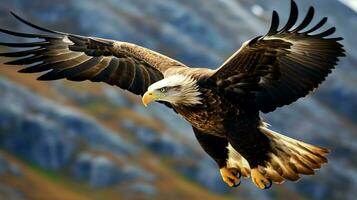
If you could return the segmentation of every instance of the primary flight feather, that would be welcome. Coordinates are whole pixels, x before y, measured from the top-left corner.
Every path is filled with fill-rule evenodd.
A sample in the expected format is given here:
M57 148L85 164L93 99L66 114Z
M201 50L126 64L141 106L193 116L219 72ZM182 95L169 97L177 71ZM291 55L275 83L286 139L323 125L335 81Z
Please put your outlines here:
M40 39L36 42L20 43L10 43L0 42L1 46L20 48L24 51L0 53L0 56L18 58L5 64L12 65L26 65L18 72L27 73L46 72L37 79L48 80L67 79L73 81L82 81L105 82L142 96L143 105L147 106L152 101L163 103L185 118L192 126L197 139L203 148L218 164L223 181L233 187L240 184L240 176L251 177L254 184L261 189L269 188L272 183L281 183L286 180L297 181L302 173L310 175L328 161L325 157L329 150L315 146L293 139L270 130L259 116L259 112L270 112L279 107L289 104L306 95L317 87L324 80L344 54L343 46L338 42L343 39L339 37L328 37L334 33L335 27L316 33L326 23L327 17L308 29L314 16L314 7L310 8L301 23L297 25L298 11L296 3L292 0L290 16L286 25L279 29L279 15L273 11L271 27L266 35L257 37L244 43L240 49L235 53L216 70L205 68L190 68L180 62L148 49L130 43L53 31L33 24L12 13L19 21L46 33L42 34L20 33L0 28L0 32L20 37Z

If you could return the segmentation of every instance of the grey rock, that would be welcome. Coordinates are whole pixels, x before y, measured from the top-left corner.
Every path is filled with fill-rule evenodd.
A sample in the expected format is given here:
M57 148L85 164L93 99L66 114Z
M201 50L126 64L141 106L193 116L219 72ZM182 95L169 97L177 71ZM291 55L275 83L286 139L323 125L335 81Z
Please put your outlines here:
M228 189L226 185L222 180L221 176L219 172L219 169L216 163L210 158L205 157L205 159L201 159L197 164L197 172L192 176L196 178L194 179L197 181L202 185L208 188L212 191L219 193L224 193L228 191Z
M23 176L23 172L19 166L13 163L12 162L9 166L9 170L10 174L14 175L15 176L19 177Z
M3 123L10 120L14 120L11 123L5 126L0 137L0 143L5 149L26 159L34 162L45 168L56 169L66 164L74 150L73 143L64 136L49 123L46 123L46 120L40 116L32 116L29 114L19 113L10 106L2 108L0 104L0 108L2 115L1 119ZM15 113L16 118L12 117ZM5 119L7 115L9 118Z
M148 182L152 182L157 180L157 176L149 172L142 169L135 165L131 164L126 164L122 169L122 177L124 177L120 179L125 180L129 180L137 179Z
M29 200L29 198L24 194L20 191L13 187L5 184L4 183L0 183L0 199L13 200Z
M4 79L0 79L0 94L2 98L0 105L0 109L1 113L0 118L0 145L9 151L41 166L50 169L57 169L67 165L79 145L84 144L93 148L111 151L121 155L135 154L136 150L129 142L125 141L118 135L98 124L93 120L81 114L76 113L68 109L33 94L12 82Z
M116 106L121 107L130 107L131 105L130 101L123 95L118 91L119 89L120 88L108 87L103 87L103 91L106 98L109 102Z
M7 172L8 168L8 164L7 160L4 159L6 158L2 158L4 157L0 155L0 175L3 175Z
M102 156L95 156L85 153L81 153L78 157L74 164L73 163L73 168L72 172L77 179L88 182L91 186L96 187L102 187L114 184L118 182L119 176L118 178L119 170L115 167L114 163L107 158Z
M12 175L20 177L23 176L23 172L19 166L14 163L13 163L5 158L4 156L0 155L0 176L8 174L8 175Z
M76 179L88 182L91 186L96 187L103 187L113 185L124 181L133 180L137 180L154 181L156 178L156 176L148 172L143 170L136 166L127 164L123 166L120 166L108 158L103 156L97 156L87 153L80 153L77 158L73 165L72 173Z
M195 159L197 160L191 164L186 164L176 165L175 168L177 170L181 173L197 182L200 185L205 187L214 192L223 194L228 192L230 190L229 189L223 181L219 172L219 169L217 165L212 159L207 156L202 157L204 158Z
M162 132L158 132L152 129L143 127L136 124L129 120L123 120L121 125L131 131L135 135L138 142L147 148L156 153L163 156L169 156L174 158L178 158L178 159L187 157L188 153L194 156L194 153L191 153L192 149L181 143L175 136L170 133Z
M162 134L162 135L151 142L147 143L148 148L157 153L161 155L170 156L176 158L182 158L187 157L188 154L185 153L188 153L184 150L186 149L184 145L178 142L173 138L167 134Z
M193 156L194 154L190 148L182 144L178 139L166 132L160 133L148 128L141 127L137 127L135 131L135 132L132 133L136 135L136 138L140 144L142 144L147 148L156 153L163 156L169 156L172 158L180 159L185 158L187 158L188 153L189 154Z
M193 133L191 125L187 122L179 115L164 105L155 102L151 104L146 108L140 104L134 105L133 110L134 110L144 116L153 117L154 117L166 124L172 134L180 136L179 137L187 138L187 141L194 141L195 137ZM188 143L188 144L192 146L192 143Z
M156 195L157 193L157 191L155 187L154 186L143 183L137 183L130 186L129 185L128 191L129 193L138 194L143 194L151 197Z

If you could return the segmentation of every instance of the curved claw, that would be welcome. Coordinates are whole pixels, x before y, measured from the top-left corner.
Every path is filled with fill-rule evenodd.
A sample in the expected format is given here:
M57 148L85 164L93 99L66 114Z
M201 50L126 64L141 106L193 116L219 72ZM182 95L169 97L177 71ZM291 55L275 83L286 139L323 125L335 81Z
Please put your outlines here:
M239 180L239 182L234 184L233 187L237 187L240 186L241 182L241 180Z
M241 179L240 181L241 175L242 174L238 171L234 172L233 171L233 175L237 177L239 180L239 182L234 184L232 187L238 187L241 183Z
M254 184L260 189L267 189L271 187L272 185L272 181L264 176L265 175L261 174L259 170L255 168L251 170L251 177Z
M223 181L226 183L231 187L237 187L241 184L240 177L241 177L241 173L236 169L235 168L231 168L223 167L224 168L220 168L220 171Z
M233 175L237 176L238 179L242 178L241 177L241 173L239 172L238 172Z
M230 187L237 187L241 184L241 180L238 181L240 182L234 182L234 180L229 178L229 180L233 182L234 184L234 185Z
M264 189L266 189L264 190L271 188L272 184L272 182L269 178L268 181L269 179L269 185L267 187L266 185Z

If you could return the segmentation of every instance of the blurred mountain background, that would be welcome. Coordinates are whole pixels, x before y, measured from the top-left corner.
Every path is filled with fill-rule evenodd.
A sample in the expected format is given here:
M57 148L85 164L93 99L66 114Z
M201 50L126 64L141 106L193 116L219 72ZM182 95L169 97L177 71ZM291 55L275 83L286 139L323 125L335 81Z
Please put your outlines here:
M330 148L329 164L318 171L316 176L305 176L297 183L287 183L273 186L269 191L262 191L255 188L250 180L243 180L239 188L228 188L221 179L217 166L203 151L195 140L189 124L164 106L157 104L144 108L139 98L117 88L98 83L83 82L77 83L66 81L44 82L36 81L36 75L17 74L18 67L0 65L0 199L15 200L98 200L127 199L264 199L315 200L332 199L355 199L357 187L357 41L354 37L357 32L356 0L296 0L302 14L306 13L309 6L314 4L317 14L315 22L325 16L329 16L329 25L338 27L336 35L344 37L343 43L348 54L317 91L308 97L262 117L272 125L272 129L301 140ZM241 43L258 35L265 34L270 25L271 13L274 8L280 13L283 21L287 19L290 8L290 1L282 0L129 0L0 0L0 27L27 32L34 31L13 19L8 12L13 11L23 17L40 25L60 31L132 42L168 55L190 66L204 66L215 68L239 48ZM17 38L1 34L0 40L10 42ZM2 53L8 49L0 49Z

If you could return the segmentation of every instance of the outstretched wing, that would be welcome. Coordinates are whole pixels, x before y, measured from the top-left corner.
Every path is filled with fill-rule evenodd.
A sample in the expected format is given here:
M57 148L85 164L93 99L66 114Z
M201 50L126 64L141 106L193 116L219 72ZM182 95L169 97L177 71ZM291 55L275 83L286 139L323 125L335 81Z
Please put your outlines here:
M308 30L302 31L311 23L314 13L314 8L310 7L306 16L302 22L293 29L298 17L298 10L295 2L291 0L291 12L287 24L279 30L279 17L276 11L273 12L271 28L266 35L257 37L247 42L216 71L209 80L214 82L218 87L226 96L235 97L242 95L254 94L258 108L263 112L270 112L281 106L287 105L306 95L320 84L324 80L344 54L343 46L338 41L343 38L325 38L335 32L335 28L333 27L318 34L310 34L319 29L328 21L326 17L321 20L318 24Z
M173 67L187 67L181 63L151 50L129 43L91 37L87 37L71 34L54 31L43 28L24 20L12 13L20 21L36 29L47 32L47 35L22 33L1 29L0 32L24 38L38 38L40 41L24 43L8 43L0 42L1 46L20 48L26 48L26 50L15 52L0 53L0 56L7 57L14 57L19 59L5 63L9 65L26 65L26 67L18 72L29 73L48 72L37 78L40 80L55 80L64 78L74 81L80 81L89 80L95 82L105 82L111 85L116 85L133 93L142 95L147 89L149 85L163 78L163 75L166 70Z

